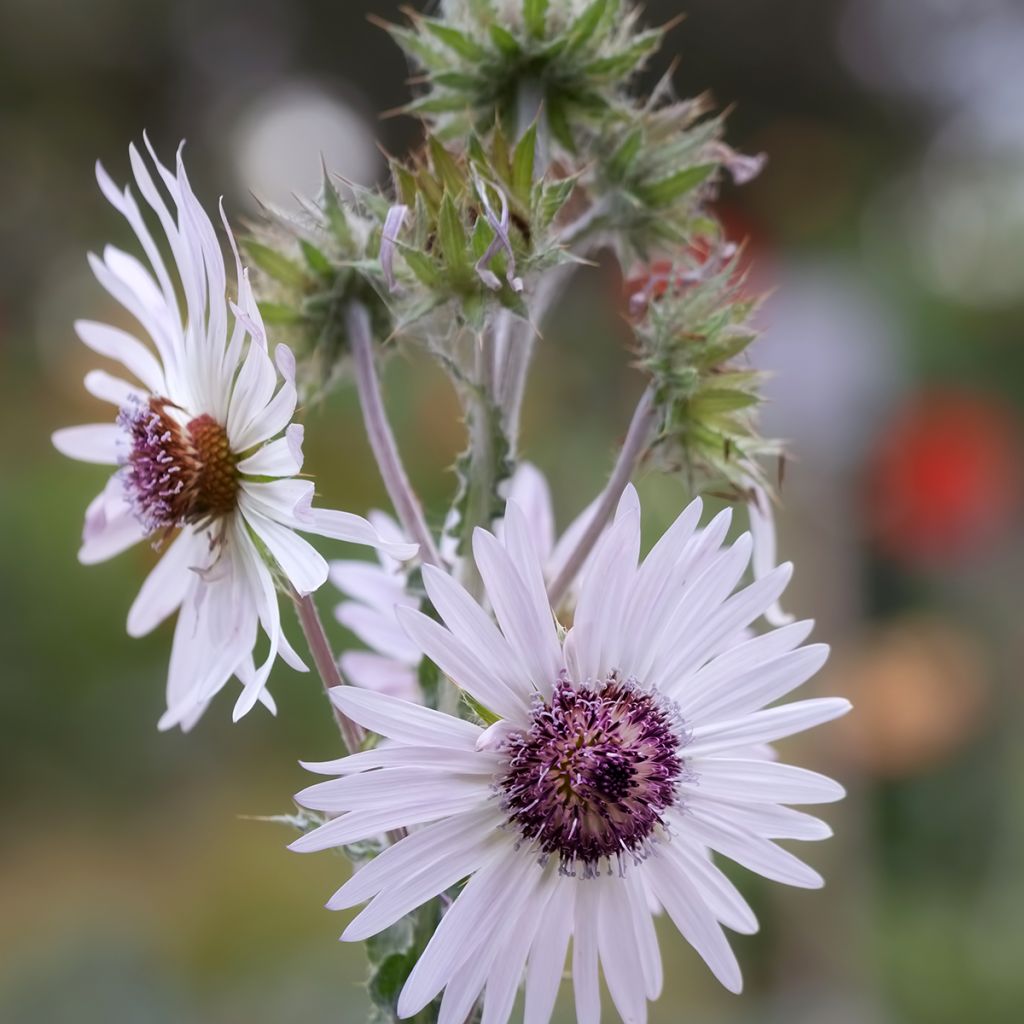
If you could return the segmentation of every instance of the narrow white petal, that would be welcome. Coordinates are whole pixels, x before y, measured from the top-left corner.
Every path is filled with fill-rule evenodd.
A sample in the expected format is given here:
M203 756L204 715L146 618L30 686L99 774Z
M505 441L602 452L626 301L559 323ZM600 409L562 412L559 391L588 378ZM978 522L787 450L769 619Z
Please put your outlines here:
M365 728L391 739L407 744L452 747L458 749L473 750L482 731L480 727L445 714L389 696L349 687L334 687L330 693L331 700L340 710Z
M635 939L630 894L621 878L605 876L599 879L598 943L603 974L614 1004L624 1024L645 1024L647 1017L646 985L644 968Z
M703 805L692 804L678 820L678 827L682 833L754 872L775 881L796 887L813 889L822 887L824 883L821 875L793 855L765 838L736 826L722 814Z
M421 653L417 645L409 636L396 615L397 607L385 611L354 602L344 602L335 607L335 618L369 647L406 665L416 665L420 662Z
M330 579L334 586L350 597L373 608L391 613L396 604L417 605L416 599L405 591L403 576L392 573L375 562L348 560L337 560L330 563Z
M524 667L528 669L533 686L541 693L549 693L564 665L552 613L545 596L538 604L537 596L529 591L505 550L490 533L478 528L473 535L474 554L491 603L504 634Z
M752 483L753 498L748 504L749 524L754 543L752 563L754 578L761 579L771 571L776 561L776 533L774 511L771 499L764 488L756 483ZM794 621L794 616L783 611L777 600L764 611L764 618L772 626L784 626Z
M436 996L468 958L480 954L497 925L516 903L530 874L541 871L533 859L523 851L517 851L510 840L507 846L501 846L498 854L474 874L445 915L406 982L398 1001L398 1013L400 1017L410 1016L420 1011Z
M486 707L502 718L523 718L527 712L526 704L519 695L495 679L488 666L482 663L471 650L442 626L414 608L396 608L399 621L409 637L444 673Z
M119 408L123 407L132 402L140 402L145 401L147 397L145 393L138 385L132 384L103 370L92 370L87 373L83 381L86 391L101 401L105 401Z
M714 865L703 848L698 847L682 837L674 837L671 842L659 846L656 855L676 864L679 870L687 876L700 891L702 897L711 911L722 924L736 932L744 934L755 934L759 927L755 914L739 891L720 869Z
M209 543L189 527L185 527L163 555L147 577L128 613L127 630L130 636L137 637L144 636L162 622L180 606L194 578L192 567L200 563L205 553L202 548Z
M586 884L579 886L576 896L573 935L572 971L577 1020L578 1024L599 1024L601 1014L599 976L598 936L599 920L599 898L595 886Z
M433 566L423 566L423 579L429 598L452 634L474 653L479 661L488 667L496 682L515 694L524 707L534 691L523 671L516 671L517 660L510 646L490 616L451 575Z
M627 871L624 881L629 895L633 940L636 944L642 967L645 982L647 999L654 1000L659 997L663 986L663 969L658 940L649 903L649 895L643 880L642 869L633 871Z
M348 775L315 784L300 791L294 798L300 805L311 809L335 814L350 811L367 811L386 806L411 805L429 802L432 797L440 794L451 795L476 793L485 799L491 792L489 777L476 774L457 774L442 768L415 767L394 767Z
M699 777L696 782L682 784L683 791L692 789L708 799L738 800L747 802L790 803L821 803L838 801L845 795L844 788L831 779L818 773L794 766L776 762L711 757L692 760Z
M79 561L84 564L93 564L107 560L139 542L145 535L144 529L125 500L120 475L115 473L108 481L104 489L88 506L83 527L82 544L78 554Z
M520 462L510 481L507 499L522 509L531 533L532 542L541 560L546 563L550 557L554 546L555 529L552 499L546 478L535 466L527 462ZM500 533L496 531L496 535L502 540Z
M115 466L121 461L119 455L124 447L125 435L123 430L114 423L103 423L78 426L59 429L51 435L52 442L59 452L71 458L90 463Z
M241 511L250 527L265 545L285 576L301 597L316 591L326 581L328 572L327 562L311 544L292 530L248 507L244 499L240 504Z
M285 436L260 447L255 453L240 461L237 467L240 473L252 476L277 477L293 476L301 471L303 463L302 443L303 437L303 427L299 424L291 424L287 429Z
M461 881L478 869L499 850L508 848L503 836L497 836L493 824L489 832L481 835L479 829L457 846L449 842L441 856L435 855L421 860L400 878L393 878L352 921L341 936L344 941L361 941L388 927L413 910ZM465 815L468 819L477 815Z
M402 561L408 560L416 556L420 546L405 541L399 542L389 541L382 537L366 519L346 512L333 510L308 508L295 525L304 531L335 539L374 547Z
M524 1024L549 1024L562 977L575 914L574 907L577 886L574 880L559 877L552 897L544 912L536 940L530 953L527 970Z
M357 905L398 884L410 875L431 864L440 863L468 848L478 846L495 833L503 820L500 810L493 806L475 812L451 817L426 825L387 847L377 856L360 867L329 901L327 907L332 910L344 909Z
M375 768L406 767L441 768L460 773L493 775L501 764L502 756L498 751L480 750L469 750L424 745L388 744L325 762L300 762L306 770L317 774L336 775L349 775Z
M827 722L846 714L851 708L850 702L842 698L817 698L788 704L759 711L737 718L694 727L692 743L686 748L687 757L700 757L752 743L772 742Z
M645 870L657 897L680 932L706 962L720 982L730 991L737 993L742 990L742 979L738 962L718 922L695 886L680 867L665 859L651 858L645 863Z
M393 658L367 651L346 651L338 661L344 678L353 685L414 702L422 701L416 668Z

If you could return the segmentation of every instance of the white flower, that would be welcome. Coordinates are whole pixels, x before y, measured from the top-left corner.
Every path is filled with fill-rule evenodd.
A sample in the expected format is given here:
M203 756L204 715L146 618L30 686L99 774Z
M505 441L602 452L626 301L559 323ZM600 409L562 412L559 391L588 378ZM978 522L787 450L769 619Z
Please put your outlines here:
M412 557L416 545L385 542L366 520L346 513L312 508L313 482L296 478L302 467L302 427L291 422L296 403L293 356L283 345L270 357L263 324L227 224L238 276L238 304L228 302L225 266L214 227L190 188L179 150L174 174L148 148L159 176L157 182L134 145L129 154L138 189L160 223L174 263L168 268L130 190L119 191L99 164L96 175L105 197L130 222L149 264L111 246L89 261L101 285L138 321L146 341L112 325L82 321L75 325L81 340L99 355L119 361L132 379L123 379L97 369L85 376L86 389L118 410L111 422L57 430L53 444L72 459L119 467L87 511L79 560L88 564L111 558L148 536L167 548L128 612L128 633L139 637L179 610L168 674L166 710L159 727L192 726L233 673L244 684L233 713L237 720L259 700L274 709L265 683L278 653L294 668L305 669L282 632L275 584L285 584L304 596L327 579L327 563L295 530L381 547L398 557ZM266 660L257 668L252 655L260 626L270 641Z
M634 497L624 502L584 573L572 627L562 640L545 593L541 565L525 516L512 504L506 517L504 544L483 530L474 535L474 553L498 624L447 574L425 566L425 587L444 625L409 607L398 616L421 651L500 720L488 729L382 694L343 687L331 692L338 708L388 743L311 769L337 777L299 793L301 805L337 816L291 845L302 852L344 845L404 826L413 831L356 872L327 905L342 909L370 900L342 937L361 941L468 877L402 989L398 1014L412 1016L444 990L440 1024L462 1024L483 992L485 1024L505 1022L525 971L526 1024L545 1024L550 1016L570 940L578 1021L591 1024L599 1019L599 966L622 1019L642 1022L663 981L652 914L662 908L729 990L741 989L740 971L721 926L748 934L758 927L751 909L708 854L713 850L772 880L803 887L821 886L821 876L772 840L826 838L829 826L784 804L832 801L844 795L840 785L816 773L749 755L750 745L768 743L843 715L850 705L843 699L814 699L768 707L814 675L828 656L825 645L801 646L813 624L800 622L751 639L736 639L782 592L792 571L786 564L733 594L752 554L749 534L723 548L730 517L725 511L699 532L700 502L691 504L639 565L639 509Z
M335 586L352 599L336 605L335 618L371 649L344 652L339 661L342 672L352 684L412 700L422 699L417 676L422 653L401 628L394 611L399 607L419 607L419 601L408 592L408 573L402 563L381 550L378 563L343 559L330 563L330 577ZM525 514L533 545L541 559L546 582L554 580L585 529L594 506L588 507L556 541L554 512L549 487L542 473L533 464L522 462L509 481L508 500L516 503ZM396 542L406 539L396 521L384 512L372 512L369 518L380 535ZM449 564L456 564L455 543L450 531L442 538L442 553ZM576 593L570 592L565 603L571 607ZM504 526L499 520L495 531L500 538Z

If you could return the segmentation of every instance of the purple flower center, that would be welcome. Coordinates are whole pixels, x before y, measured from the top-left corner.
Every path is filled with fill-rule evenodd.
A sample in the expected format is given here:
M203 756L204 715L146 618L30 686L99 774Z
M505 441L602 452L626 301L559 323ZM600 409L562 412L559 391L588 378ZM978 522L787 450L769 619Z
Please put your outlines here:
M535 843L543 855L558 855L563 872L574 875L579 865L585 878L599 874L602 863L614 857L622 868L622 857L643 858L655 830L663 824L662 813L677 801L677 784L688 772L679 751L688 738L674 706L659 695L614 674L600 684L576 687L564 674L556 684L550 703L535 697L529 728L506 741L510 760L499 784L507 813L525 839Z
M224 427L208 415L202 415L183 424L171 414L172 404L165 399L153 398L146 404L137 404L121 409L118 421L129 437L131 445L123 470L126 493L136 515L149 532L172 529L187 523L200 523L228 514L236 505L238 485L237 460L231 449Z

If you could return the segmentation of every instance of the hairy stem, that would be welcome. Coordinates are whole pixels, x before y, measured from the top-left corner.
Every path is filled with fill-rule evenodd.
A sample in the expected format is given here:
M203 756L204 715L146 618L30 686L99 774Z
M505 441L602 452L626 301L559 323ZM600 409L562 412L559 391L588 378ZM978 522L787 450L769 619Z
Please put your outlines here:
M355 369L356 382L367 435L384 483L399 520L410 539L420 545L420 557L423 562L440 567L441 559L423 513L422 507L412 488L402 463L383 403L374 357L369 318L366 308L358 302L352 302L346 311L346 323Z
M296 607L300 624L325 690L329 696L332 688L345 684L327 638L315 603L312 595L300 596L293 592L292 596ZM355 753L361 749L364 737L361 727L342 713L332 702L331 706L347 753Z
M634 412L627 434L607 484L598 501L593 515L577 545L571 552L562 569L549 588L549 597L553 608L557 608L596 544L609 520L639 461L649 446L652 432L657 421L657 411L652 390L648 388L641 398Z

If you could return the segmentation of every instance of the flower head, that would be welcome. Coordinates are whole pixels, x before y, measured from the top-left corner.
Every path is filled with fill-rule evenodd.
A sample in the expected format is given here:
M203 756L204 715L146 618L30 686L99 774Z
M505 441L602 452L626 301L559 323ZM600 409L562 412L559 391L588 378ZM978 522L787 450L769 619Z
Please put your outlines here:
M398 618L421 651L498 719L488 729L378 693L340 687L331 694L340 709L389 743L312 769L336 777L299 793L300 804L337 816L293 843L295 850L318 850L358 841L396 827L412 832L355 873L327 905L339 909L371 900L342 936L352 940L368 937L467 878L408 978L398 1002L399 1016L415 1015L444 989L439 1020L462 1022L482 993L485 1021L505 1022L524 974L527 1021L544 1022L550 1017L570 940L578 1020L583 1024L599 1018L599 971L623 1020L644 1020L647 1000L657 997L663 980L651 908L662 908L728 989L740 990L740 970L721 928L753 933L758 924L746 901L708 855L713 850L773 880L809 888L823 884L819 874L773 842L777 839L822 839L831 833L823 822L784 805L838 800L843 789L826 777L774 761L755 748L845 714L846 700L820 699L771 706L817 672L828 654L823 644L801 647L813 624L804 621L751 638L744 631L776 600L791 576L786 564L734 593L752 555L749 535L726 547L727 511L699 530L700 502L691 503L640 564L639 504L630 492L585 569L571 629L560 629L545 594L542 565L522 511L510 503L502 540L481 529L474 536L474 554L497 622L443 571L427 566L423 582L443 625L413 608L399 608Z
M149 264L111 246L90 261L98 280L140 325L143 338L105 323L78 322L78 336L98 354L120 362L129 376L123 379L98 369L85 377L88 391L117 408L110 422L57 430L52 439L59 450L72 458L118 467L87 510L80 559L84 564L106 560L149 536L164 551L128 613L128 632L141 636L179 610L168 674L167 708L160 727L190 727L233 674L244 684L234 712L239 718L258 700L274 708L265 684L278 653L295 668L304 668L282 632L276 586L307 594L325 582L328 564L295 530L381 547L400 558L412 557L416 545L386 542L367 521L350 514L312 508L313 482L298 477L302 467L302 427L291 422L296 404L293 357L283 345L271 357L264 326L225 220L225 230L236 256L238 303L227 299L227 274L214 227L191 190L179 149L174 173L149 150L157 178L134 145L129 152L138 189L159 222L174 261L167 265L130 189L119 190L101 167L96 170L102 192L133 228ZM269 653L258 669L252 655L260 626L269 639Z

